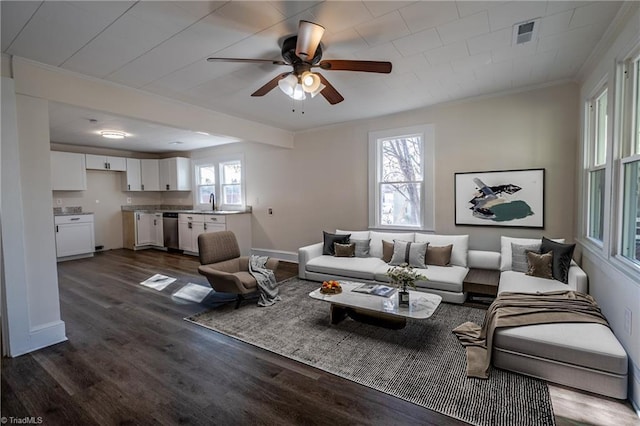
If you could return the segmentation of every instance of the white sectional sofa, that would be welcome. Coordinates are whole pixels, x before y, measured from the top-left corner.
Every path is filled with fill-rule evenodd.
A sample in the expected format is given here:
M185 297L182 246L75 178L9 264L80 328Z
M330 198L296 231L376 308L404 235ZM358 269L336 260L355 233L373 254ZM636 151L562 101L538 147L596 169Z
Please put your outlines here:
M352 234L352 238L371 240L370 257L336 257L323 254L323 242L299 248L299 277L305 279L319 281L331 279L354 279L365 282L387 282L386 271L390 266L382 260L382 240L429 241L431 245L438 246L453 244L451 266L433 266L421 271L429 280L417 282L418 290L442 295L444 302L463 303L466 298L463 288L463 282L469 268L501 270L498 294L505 292L517 292L532 293L565 290L573 290L588 294L588 279L583 270L572 260L568 273L568 283L531 276L511 270L511 243L528 244L536 240L501 237L502 252L468 250L468 235L439 235L416 233L386 233L374 231L346 231L336 230L336 234ZM626 352L613 333L607 326L593 323L561 323L532 325L497 329L494 338L492 361L494 366L564 385L619 399L626 399L628 383L628 361Z

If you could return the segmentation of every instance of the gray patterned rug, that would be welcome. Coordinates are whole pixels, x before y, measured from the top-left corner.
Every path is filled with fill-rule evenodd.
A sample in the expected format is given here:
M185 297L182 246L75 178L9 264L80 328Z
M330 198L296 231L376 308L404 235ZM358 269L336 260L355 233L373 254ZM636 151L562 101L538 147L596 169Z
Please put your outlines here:
M281 283L280 292L282 300L272 307L260 308L248 302L236 311L232 303L191 317L186 320L375 389L469 423L479 425L554 425L554 418L548 388L545 382L499 369L492 369L489 380L466 378L465 352L451 330L467 320L482 323L485 311L471 307L442 303L430 319L421 321L408 319L406 328L399 330L390 330L346 319L338 325L329 325L329 303L309 298L308 293L317 288L318 283L293 278Z

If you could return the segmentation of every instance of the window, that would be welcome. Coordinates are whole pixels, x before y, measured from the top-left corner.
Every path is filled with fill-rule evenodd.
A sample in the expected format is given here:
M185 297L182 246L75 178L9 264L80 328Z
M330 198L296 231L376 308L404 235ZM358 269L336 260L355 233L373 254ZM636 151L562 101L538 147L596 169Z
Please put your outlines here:
M204 164L202 165L196 165L196 195L197 199L196 204L201 207L206 205L211 207L213 200L211 196L215 193L215 166L212 164Z
M193 163L194 165L195 181L194 208L201 210L211 210L215 201L215 208L221 210L236 210L244 208L245 202L243 179L243 158L210 158L194 159Z
M222 199L222 205L238 206L242 204L241 181L242 183L242 169L240 161L231 161L229 162L221 163L221 167Z
M433 130L431 125L418 127L370 133L370 226L374 228L409 228L424 229L433 227Z
M623 135L621 167L622 199L622 222L621 255L640 266L640 93L640 55L636 55L625 62L624 97L626 112L624 118L622 134Z
M588 139L587 164L586 163L588 192L587 197L587 236L602 243L604 237L605 179L607 152L607 128L608 124L607 113L607 100L608 92L605 86L588 102L588 115L587 120L588 126L586 134Z

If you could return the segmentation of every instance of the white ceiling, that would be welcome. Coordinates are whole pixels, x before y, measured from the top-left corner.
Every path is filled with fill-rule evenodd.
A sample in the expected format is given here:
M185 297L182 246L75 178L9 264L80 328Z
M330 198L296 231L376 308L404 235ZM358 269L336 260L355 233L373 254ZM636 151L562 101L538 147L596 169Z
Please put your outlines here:
M618 12L622 2L560 1L525 1L503 2L477 1L322 1L173 1L84 1L62 2L1 1L1 45L4 52L233 115L293 131L413 109L452 100L577 78L579 71ZM346 100L333 106L320 96L293 105L293 101L276 88L260 99L249 95L288 67L268 65L206 62L208 56L281 59L279 42L296 31L300 19L316 22L327 28L322 40L323 59L387 60L394 64L390 75L339 71L322 72ZM52 104L52 140L75 143L82 138L80 125L86 127L87 112ZM529 44L512 46L513 24L540 17L539 36ZM150 124L101 115L105 123L116 118L128 133L159 135ZM192 132L184 132L165 139L185 140Z

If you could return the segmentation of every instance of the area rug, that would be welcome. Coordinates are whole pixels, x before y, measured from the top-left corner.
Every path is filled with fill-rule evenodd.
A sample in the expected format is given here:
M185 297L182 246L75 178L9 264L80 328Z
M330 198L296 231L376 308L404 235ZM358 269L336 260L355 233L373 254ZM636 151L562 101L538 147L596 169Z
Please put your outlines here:
M259 347L293 359L463 421L477 425L554 425L554 418L548 388L545 382L503 370L492 368L489 380L467 378L465 352L451 330L465 321L482 323L485 311L471 307L442 303L430 319L421 321L409 319L404 329L392 330L357 322L348 318L336 325L329 324L329 303L309 298L308 293L317 288L319 284L294 278L280 283L281 301L268 308L246 305L237 310L230 304L184 319Z

